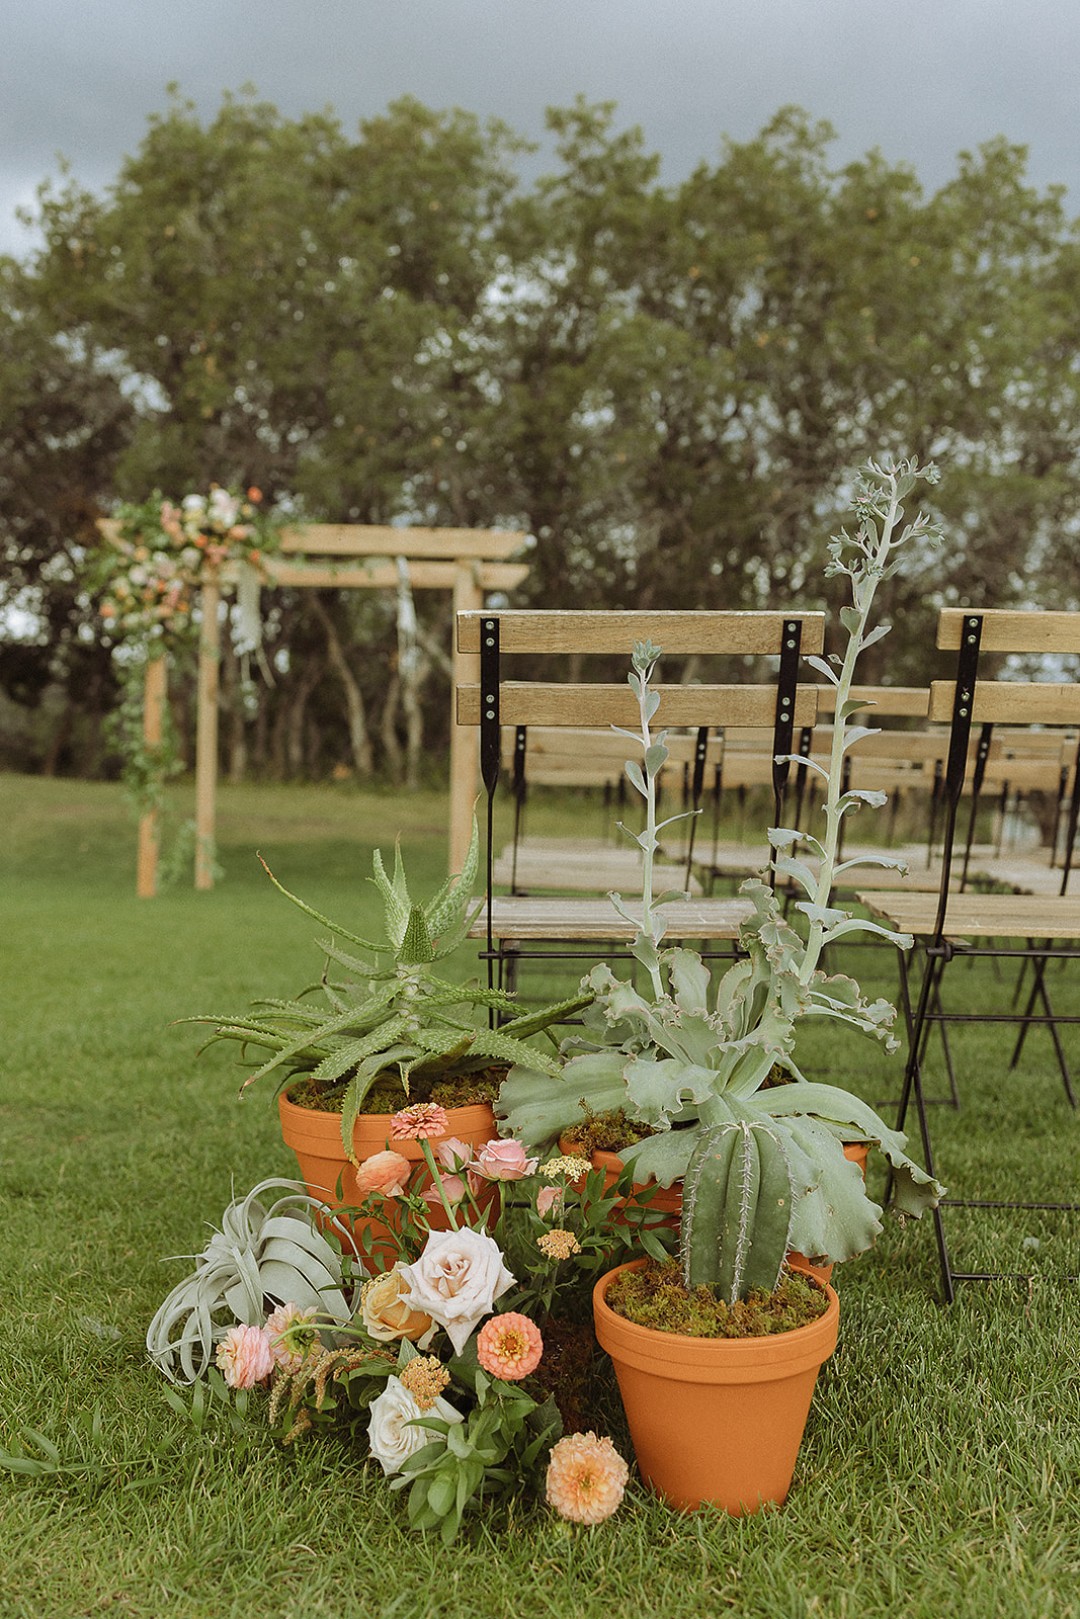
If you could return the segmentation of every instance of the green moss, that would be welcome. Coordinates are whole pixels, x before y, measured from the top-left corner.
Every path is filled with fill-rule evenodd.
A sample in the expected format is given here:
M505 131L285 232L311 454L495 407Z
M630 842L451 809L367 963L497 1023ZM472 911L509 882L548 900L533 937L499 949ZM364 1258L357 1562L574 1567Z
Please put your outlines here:
M623 1108L609 1112L595 1114L586 1110L584 1120L564 1132L563 1139L567 1147L589 1158L594 1151L618 1152L645 1139L653 1133L648 1127L630 1119Z
M688 1291L683 1285L679 1264L672 1259L663 1263L647 1260L643 1266L622 1272L609 1287L605 1296L610 1309L636 1324L659 1331L706 1338L745 1338L789 1331L810 1324L826 1311L828 1300L823 1290L803 1274L785 1271L777 1288L770 1294L756 1290L745 1300L729 1306L706 1285Z
M454 1074L439 1070L428 1073L413 1073L407 1094L397 1071L387 1071L378 1076L366 1097L363 1107L364 1113L393 1113L410 1103L431 1101L447 1108L493 1103L506 1074L506 1065L494 1064L480 1071ZM289 1089L289 1098L299 1106L317 1111L341 1113L347 1082L331 1086L320 1085L306 1078L296 1081Z

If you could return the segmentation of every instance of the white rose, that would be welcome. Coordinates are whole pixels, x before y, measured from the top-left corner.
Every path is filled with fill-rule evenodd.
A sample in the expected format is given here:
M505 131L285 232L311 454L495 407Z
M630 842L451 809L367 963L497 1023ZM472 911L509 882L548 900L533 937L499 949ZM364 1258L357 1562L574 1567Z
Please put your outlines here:
M498 1245L487 1233L466 1229L431 1232L420 1258L413 1264L400 1266L403 1302L429 1315L446 1330L458 1354L479 1321L493 1310L493 1304L516 1280L507 1268Z
M408 1457L437 1437L431 1430L415 1424L415 1419L425 1416L434 1416L451 1423L462 1422L462 1415L440 1397L423 1413L415 1399L396 1376L390 1376L385 1391L371 1403L368 1435L371 1454L381 1465L385 1475L399 1472Z

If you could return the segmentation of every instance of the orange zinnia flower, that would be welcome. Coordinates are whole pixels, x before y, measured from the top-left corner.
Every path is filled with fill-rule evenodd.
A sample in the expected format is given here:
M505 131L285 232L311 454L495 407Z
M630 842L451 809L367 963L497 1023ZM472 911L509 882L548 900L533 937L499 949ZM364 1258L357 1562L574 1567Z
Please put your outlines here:
M543 1352L543 1341L540 1331L528 1317L515 1312L493 1315L484 1325L477 1337L477 1359L484 1370L503 1381L518 1381L529 1375L539 1365Z

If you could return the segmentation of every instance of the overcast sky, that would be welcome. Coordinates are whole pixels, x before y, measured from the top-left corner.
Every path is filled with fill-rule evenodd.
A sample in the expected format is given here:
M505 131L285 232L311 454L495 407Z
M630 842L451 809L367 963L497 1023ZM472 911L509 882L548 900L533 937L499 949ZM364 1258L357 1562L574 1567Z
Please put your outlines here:
M723 136L750 139L779 106L793 102L835 125L837 162L878 146L889 160L910 162L931 190L956 171L956 154L1000 133L1029 147L1032 183L1067 185L1069 213L1080 214L1080 4L1075 0L0 0L0 251L23 252L32 238L14 219L63 154L82 183L102 190L143 137L148 115L164 108L170 79L210 117L224 92L249 82L288 116L333 107L347 130L407 92L434 108L459 106L484 116L497 114L526 136L542 136L544 107L567 104L578 94L618 102L620 124L641 124L650 149L663 154L663 178L677 181L700 160L716 160Z

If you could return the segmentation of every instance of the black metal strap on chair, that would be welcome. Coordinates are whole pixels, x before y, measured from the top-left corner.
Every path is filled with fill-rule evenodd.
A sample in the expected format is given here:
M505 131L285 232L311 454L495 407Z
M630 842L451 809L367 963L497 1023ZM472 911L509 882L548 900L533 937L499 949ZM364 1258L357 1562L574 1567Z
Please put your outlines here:
M783 625L779 668L777 680L772 759L773 825L783 825L783 809L793 750L795 697L798 680L802 625L799 619L789 619ZM775 888L775 870L770 862L768 877L769 886Z
M498 616L486 615L481 619L480 674L481 697L480 740L480 760L481 776L486 792L486 867L487 921L486 945L488 988L493 990L495 983L491 898L493 887L494 800L501 767L500 691L500 629Z
M701 726L696 731L694 753L687 808L689 823L685 869L686 886L689 890L693 876L693 865L697 825L700 814L708 749L708 726Z

